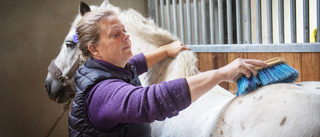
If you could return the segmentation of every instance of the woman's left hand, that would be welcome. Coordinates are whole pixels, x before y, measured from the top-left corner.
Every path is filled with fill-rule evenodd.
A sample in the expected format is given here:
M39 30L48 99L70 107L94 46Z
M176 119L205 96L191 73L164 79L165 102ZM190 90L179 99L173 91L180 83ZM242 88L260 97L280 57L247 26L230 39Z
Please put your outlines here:
M187 50L191 50L190 48L186 46L182 43L179 41L175 41L173 42L163 46L164 47L166 51L168 56L173 58L177 56L181 51Z

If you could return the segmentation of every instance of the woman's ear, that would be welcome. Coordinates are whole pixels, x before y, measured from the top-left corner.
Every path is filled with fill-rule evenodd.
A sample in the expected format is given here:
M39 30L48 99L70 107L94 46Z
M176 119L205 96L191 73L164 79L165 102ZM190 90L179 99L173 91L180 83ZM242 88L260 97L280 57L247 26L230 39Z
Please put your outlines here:
M91 53L93 56L99 56L99 52L95 46L94 45L90 45L89 44L88 49Z

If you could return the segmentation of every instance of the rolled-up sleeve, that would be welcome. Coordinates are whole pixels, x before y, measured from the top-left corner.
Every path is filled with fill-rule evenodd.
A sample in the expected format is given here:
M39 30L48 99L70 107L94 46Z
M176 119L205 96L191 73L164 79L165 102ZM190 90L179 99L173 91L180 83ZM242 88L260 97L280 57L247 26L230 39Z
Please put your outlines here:
M142 75L141 74L148 71L148 68L147 63L145 57L143 53L139 53L139 54L134 55L129 61L130 64L136 67L136 68L138 75Z

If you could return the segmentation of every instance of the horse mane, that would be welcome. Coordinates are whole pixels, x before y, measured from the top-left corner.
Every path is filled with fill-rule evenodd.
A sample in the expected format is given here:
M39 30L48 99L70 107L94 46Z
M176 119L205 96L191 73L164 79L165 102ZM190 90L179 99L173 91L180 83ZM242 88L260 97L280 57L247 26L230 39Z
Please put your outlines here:
M123 24L125 24L126 29L131 33L130 37L137 36L144 39L144 41L149 44L154 46L156 48L152 49L148 49L150 50L154 50L154 49L166 44L179 40L179 38L178 38L168 31L157 26L152 19L146 18L136 11L132 9L128 9L130 10L124 11L122 13L119 17ZM172 64L173 70L178 70L176 71L179 74L175 74L175 78L179 78L191 76L199 73L199 70L197 68L197 62L198 60L196 56L197 55L190 51L183 51L174 59L167 59L164 61L159 63L162 64L167 63Z
M137 33L134 35L138 35L141 37L147 37L146 41L151 44L158 47L172 42L178 40L178 38L174 36L169 32L168 31L158 27L154 22L153 20L148 18L144 18L141 14L136 11L132 9L128 9L130 10L124 11L122 15L124 15L127 17L120 20L125 24L129 24L131 25L127 25L126 28L129 27L130 30Z

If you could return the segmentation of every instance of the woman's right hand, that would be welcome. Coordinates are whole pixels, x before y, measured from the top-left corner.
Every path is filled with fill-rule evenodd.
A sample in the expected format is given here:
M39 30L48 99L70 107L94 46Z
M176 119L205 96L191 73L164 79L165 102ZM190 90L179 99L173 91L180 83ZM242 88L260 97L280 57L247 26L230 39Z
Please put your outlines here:
M250 59L245 59L237 58L237 59L227 65L223 67L218 69L218 71L223 77L223 81L231 81L240 74L244 74L247 78L251 77L251 73L252 74L256 76L257 75L257 71L254 66L265 67L268 65L266 63L260 60Z
M187 82L188 83L191 97L191 101L193 102L195 101L208 91L218 84L223 81L231 81L240 74L244 74L248 77L250 77L252 72L252 74L257 75L257 71L254 66L258 66L265 67L268 65L264 62L259 60L249 59L241 59L239 58L225 66L216 70L211 70L197 74L198 75L191 76L186 78Z

